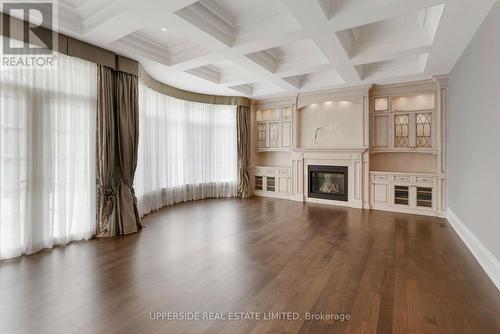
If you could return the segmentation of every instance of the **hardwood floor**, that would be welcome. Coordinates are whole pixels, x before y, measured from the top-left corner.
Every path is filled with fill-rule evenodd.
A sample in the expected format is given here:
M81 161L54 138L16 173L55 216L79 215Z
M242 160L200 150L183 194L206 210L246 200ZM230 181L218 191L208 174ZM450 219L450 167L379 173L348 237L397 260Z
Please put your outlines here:
M209 200L187 203L163 209L145 218L146 229L138 234L117 239L82 242L10 261L0 263L0 333L284 333L481 333L500 333L500 294L446 221L441 219L376 211L365 211L271 199L253 198L248 200ZM291 321L184 321L150 320L150 312L221 312L227 317L229 312L272 312L297 312L302 319ZM330 314L337 313L350 314L350 321L305 321L305 312Z

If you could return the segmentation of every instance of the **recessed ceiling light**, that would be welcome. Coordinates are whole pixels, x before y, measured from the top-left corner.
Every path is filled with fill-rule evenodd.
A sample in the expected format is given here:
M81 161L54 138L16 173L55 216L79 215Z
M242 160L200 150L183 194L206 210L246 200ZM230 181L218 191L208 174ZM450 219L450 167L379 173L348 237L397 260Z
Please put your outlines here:
M161 28L162 31L166 31L167 29L164 27Z

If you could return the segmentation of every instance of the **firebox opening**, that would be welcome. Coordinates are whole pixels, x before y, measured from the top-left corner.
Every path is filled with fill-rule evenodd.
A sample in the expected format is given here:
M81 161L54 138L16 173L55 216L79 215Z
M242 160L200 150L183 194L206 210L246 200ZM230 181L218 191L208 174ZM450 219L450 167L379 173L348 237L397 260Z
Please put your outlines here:
M348 201L348 167L344 166L325 166L309 165L308 170L308 177L309 185L308 193L309 197L314 198L342 201Z

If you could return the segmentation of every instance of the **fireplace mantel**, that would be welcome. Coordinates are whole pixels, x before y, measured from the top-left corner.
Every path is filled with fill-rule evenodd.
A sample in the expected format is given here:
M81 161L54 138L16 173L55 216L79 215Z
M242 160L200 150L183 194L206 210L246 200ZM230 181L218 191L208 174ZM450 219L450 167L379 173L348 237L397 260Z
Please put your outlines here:
M360 159L364 153L368 151L368 147L354 148L336 148L332 147L328 148L318 147L313 148L292 148L291 151L294 155L313 156L321 156L333 158L336 157L343 157L350 156L351 160L355 158Z
M338 152L345 152L362 153L367 150L368 150L368 147L357 147L353 148L347 147L349 148L339 147L312 147L310 148L292 148L291 151L294 152L298 153L309 152L329 152L333 153Z
M292 161L292 188L291 199L296 201L307 202L346 206L357 208L368 208L368 188L369 182L368 164L367 160L368 152L368 147L344 147L334 148L319 147L317 148L291 148L293 154ZM349 188L348 200L347 202L314 198L308 196L308 165L339 166L343 166L348 167Z

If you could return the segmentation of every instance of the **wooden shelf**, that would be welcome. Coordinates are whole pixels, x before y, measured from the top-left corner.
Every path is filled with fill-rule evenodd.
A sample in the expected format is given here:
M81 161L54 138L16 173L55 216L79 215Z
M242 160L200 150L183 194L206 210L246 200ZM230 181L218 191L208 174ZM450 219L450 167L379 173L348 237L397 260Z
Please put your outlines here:
M431 113L435 111L435 109L418 109L414 110L394 110L388 113L396 114L400 114L415 113Z

